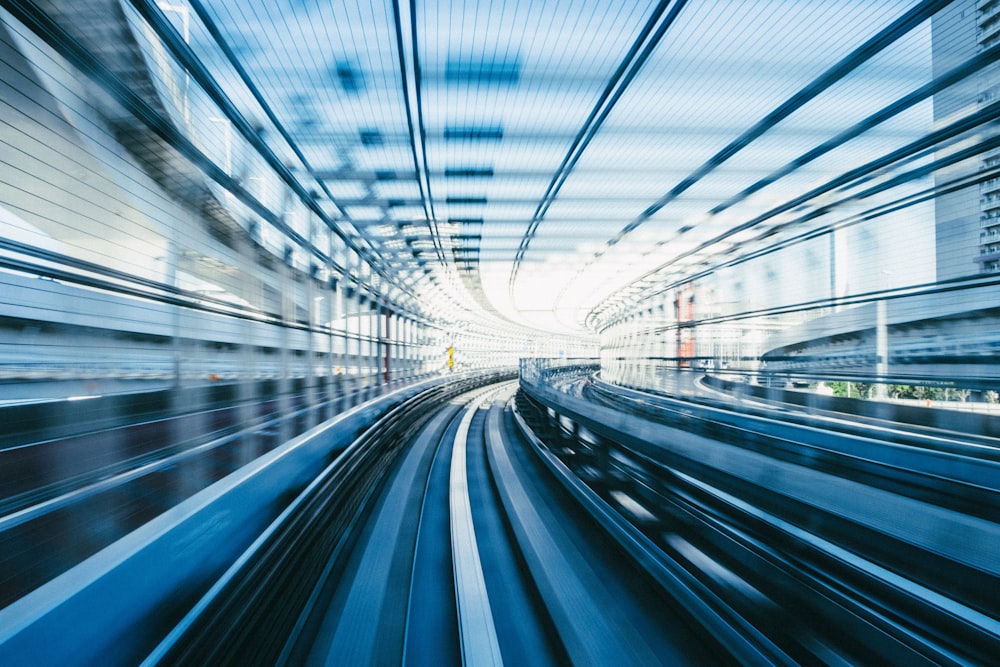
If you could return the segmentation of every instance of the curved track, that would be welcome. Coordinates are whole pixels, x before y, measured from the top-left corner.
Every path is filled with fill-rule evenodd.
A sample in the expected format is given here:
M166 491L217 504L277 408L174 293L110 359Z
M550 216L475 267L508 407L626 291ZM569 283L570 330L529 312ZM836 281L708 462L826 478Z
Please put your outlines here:
M729 414L721 408L580 384L582 370L555 374L553 382L505 381L509 374L453 376L364 404L262 457L285 467L247 466L274 493L237 508L258 487L229 485L190 520L174 525L178 539L157 541L156 560L139 558L153 547L143 542L128 564L170 578L162 563L210 527L233 537L225 560L179 579L169 599L154 597L142 608L152 622L117 642L126 663L167 664L794 664L799 663L904 664L989 663L1000 645L994 590L997 579L995 457L974 455L983 447L921 430L880 438L886 427L861 423L839 429L827 419L782 419L786 412ZM102 579L106 596L127 582L128 566ZM83 637L107 639L107 621ZM82 593L71 597L75 605L96 602ZM242 533L218 522L228 516Z
M294 503L283 528L292 541L276 541L248 557L232 574L230 584L220 584L148 659L147 663L237 663L250 659L281 664L576 664L698 664L726 662L730 656L713 636L674 603L658 584L556 480L514 425L510 403L516 384L506 383L469 392L429 410L426 405L395 416L391 438L398 453L380 474L363 474L359 467L346 480L370 479L364 489L338 489L318 480L313 500ZM322 536L322 522L304 523L301 518L307 514L351 516L333 541ZM267 552L295 552L291 561L267 561ZM387 451L385 439L372 445L370 452Z
M600 497L610 509L603 520L634 527L633 541L650 554L651 571L672 575L671 588L708 627L736 630L734 645L742 661L751 661L756 650L766 662L842 662L866 664L991 664L1000 644L995 588L998 572L995 548L997 525L996 452L977 442L957 443L919 429L909 431L898 425L889 440L884 425L848 424L850 428L832 429L827 418L809 424L809 415L735 413L622 389L598 388L602 401L583 401L571 392L557 392L537 386L518 404L530 425L551 444L536 443L565 484L592 509Z
M94 408L71 411L74 406L68 401L0 408L0 419L9 419L15 427L7 430L0 448L0 608L21 597L209 485L344 408L364 400L363 393L310 396L302 392L238 401L231 387L221 387L232 391L222 392L210 409L185 411L170 408L169 396L155 394L112 397ZM69 414L76 415L71 423L63 419ZM125 404L131 410L117 412Z

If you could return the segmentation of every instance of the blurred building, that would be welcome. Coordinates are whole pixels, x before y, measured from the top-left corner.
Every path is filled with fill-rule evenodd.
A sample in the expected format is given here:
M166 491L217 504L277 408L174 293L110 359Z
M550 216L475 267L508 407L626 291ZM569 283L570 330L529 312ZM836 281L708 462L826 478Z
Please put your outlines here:
M977 184L940 195L935 199L937 248L936 264L938 281L957 278L976 273L1000 273L1000 177L994 176ZM957 0L933 18L933 76L938 77L1000 43L1000 0ZM938 125L983 108L1000 99L1000 64L995 60L975 74L934 96L934 117ZM1000 168L1000 149L993 149L937 173L935 178L939 188L945 188L953 179ZM997 135L999 131L997 121L985 124L938 150L938 156L963 149Z

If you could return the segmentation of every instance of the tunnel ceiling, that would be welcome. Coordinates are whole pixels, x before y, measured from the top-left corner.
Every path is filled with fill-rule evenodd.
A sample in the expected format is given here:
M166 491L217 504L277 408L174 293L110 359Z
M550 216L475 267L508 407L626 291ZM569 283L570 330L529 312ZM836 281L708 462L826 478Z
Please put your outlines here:
M859 130L866 117L927 82L931 73L929 17L943 2L720 1L641 3L577 0L537 2L320 2L260 0L194 0L189 4L155 4L244 117L287 164L343 234L371 253L402 284L428 301L501 316L516 323L553 331L592 328L645 292L679 282L733 256L809 227L804 211L829 206L834 189L804 196L832 179L928 132L931 105L925 98Z

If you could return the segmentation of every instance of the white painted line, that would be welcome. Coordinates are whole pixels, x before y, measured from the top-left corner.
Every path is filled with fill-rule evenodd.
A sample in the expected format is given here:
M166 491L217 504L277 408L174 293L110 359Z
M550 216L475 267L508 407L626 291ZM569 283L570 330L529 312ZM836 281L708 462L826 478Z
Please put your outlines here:
M486 587L472 517L467 474L467 440L471 422L485 399L479 398L468 408L458 428L451 459L449 503L454 575L463 664L468 665L503 665L488 594Z

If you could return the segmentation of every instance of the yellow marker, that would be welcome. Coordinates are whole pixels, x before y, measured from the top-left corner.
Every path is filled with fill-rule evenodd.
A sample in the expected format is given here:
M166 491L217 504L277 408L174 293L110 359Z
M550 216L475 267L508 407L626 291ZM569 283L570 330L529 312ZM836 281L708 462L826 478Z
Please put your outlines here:
M453 355L454 349L452 345L448 349L448 368L451 369L453 368L453 362L454 364Z

